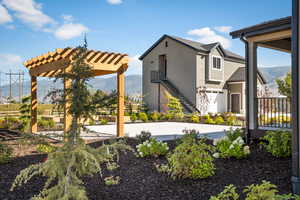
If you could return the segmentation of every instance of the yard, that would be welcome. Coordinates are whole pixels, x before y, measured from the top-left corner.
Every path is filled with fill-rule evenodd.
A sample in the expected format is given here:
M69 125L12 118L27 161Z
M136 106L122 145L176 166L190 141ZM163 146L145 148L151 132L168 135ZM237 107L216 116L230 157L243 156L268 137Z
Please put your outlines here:
M91 177L84 177L84 187L86 188L88 198L92 200L103 199L107 200L144 199L168 199L172 200L181 199L209 199L211 195L215 195L221 192L226 185L232 184L236 186L239 194L247 185L256 184L260 184L264 179L278 186L279 192L287 194L292 192L290 181L291 173L291 158L275 158L262 147L256 139L250 146L251 153L247 158L241 159L230 158L226 159L219 158L214 160L216 170L214 175L208 178L192 180L188 178L174 180L168 175L160 172L156 169L156 165L167 163L166 156L138 158L135 152L120 153L119 168L113 171L105 169L102 177L98 174ZM10 163L0 165L0 199L7 200L25 200L30 199L33 195L37 195L45 182L45 178L39 177L35 177L25 185L17 189L13 192L9 191L12 183L21 170L27 167L31 164L42 162L47 158L46 154L37 153L35 147L31 145L23 148L21 152L27 152L26 155L15 157ZM119 176L121 181L116 185L105 185L104 177ZM135 138L126 138L126 142L136 151L136 146L140 142ZM171 153L178 144L178 140L167 141ZM88 144L95 148L103 145L102 140ZM19 146L15 141L11 141L11 146L18 150ZM212 140L207 142L211 144Z

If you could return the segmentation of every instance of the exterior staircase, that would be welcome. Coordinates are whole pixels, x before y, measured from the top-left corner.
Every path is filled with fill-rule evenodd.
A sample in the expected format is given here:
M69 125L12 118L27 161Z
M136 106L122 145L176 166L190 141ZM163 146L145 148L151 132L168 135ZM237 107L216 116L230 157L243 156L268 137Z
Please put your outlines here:
M162 80L160 80L160 84L165 87L165 88L171 95L180 100L181 103L186 111L190 113L200 113L200 112L195 105L191 102L181 93L177 87L168 80L166 79Z

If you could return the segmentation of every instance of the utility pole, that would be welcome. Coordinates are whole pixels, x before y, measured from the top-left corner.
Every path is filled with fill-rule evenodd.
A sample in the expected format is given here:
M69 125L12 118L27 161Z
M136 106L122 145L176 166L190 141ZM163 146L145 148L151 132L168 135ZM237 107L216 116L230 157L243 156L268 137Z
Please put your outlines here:
M24 76L24 72L13 73L12 74L11 69L9 73L4 73L9 76L9 100L11 101L13 99L12 94L12 78L13 76L17 76L18 78L18 82L19 98L20 103L23 95L23 84Z

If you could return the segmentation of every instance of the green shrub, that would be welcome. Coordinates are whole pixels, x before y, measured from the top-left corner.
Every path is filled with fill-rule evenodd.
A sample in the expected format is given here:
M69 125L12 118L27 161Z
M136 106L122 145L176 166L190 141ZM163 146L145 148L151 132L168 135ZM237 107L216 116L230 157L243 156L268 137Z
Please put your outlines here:
M168 120L166 121L173 120L174 119L174 115L171 113L166 113L162 116L163 120Z
M128 112L124 112L124 116L130 116L130 113Z
M57 148L56 147L49 144L38 144L36 148L37 151L41 153L45 153L49 154L47 153L51 153L55 151L56 151Z
M46 128L53 128L55 125L55 123L53 119L38 119L38 127L45 129Z
M199 123L200 121L200 117L196 114L192 114L190 117L189 121L193 123Z
M23 131L26 126L27 122L26 124L25 120L21 120L15 117L7 117L9 118L5 118L0 121L0 128L8 129L13 130L18 130Z
M156 170L160 173L169 173L170 171L169 166L166 164L155 164Z
M130 120L133 122L135 122L137 119L136 113L132 113L130 117Z
M249 186L245 187L247 188L242 191L245 193L246 193L246 200L261 200L259 199L266 200L272 200L276 199L277 187L269 182L265 181L263 181L262 184L253 184Z
M229 158L233 157L239 159L245 158L246 157L250 154L250 150L249 146L245 145L244 141L241 136L241 132L239 129L235 130L230 129L232 130L226 132L226 136L222 138L218 139L215 139L213 143L216 147L217 151L214 155L215 158L220 158L218 157L225 158Z
M296 195L289 194L279 195L277 194L278 192L276 185L272 184L271 183L263 180L261 184L253 184L249 186L245 187L247 188L242 191L246 194L245 200L300 200L300 196ZM236 187L232 185L229 185L225 187L224 191L219 194L217 196L213 196L208 200L239 200L240 198L239 194L237 194L236 189Z
M108 120L106 119L101 119L100 124L103 125L107 125L108 124Z
M174 114L173 115L173 119L175 120L182 121L184 118L184 113L176 113Z
M142 112L140 112L138 116L138 117L141 121L146 122L148 121L148 117L146 113Z
M151 136L151 132L147 131L143 131L138 135L136 137L138 140L139 144L144 142L148 140L150 140Z
M190 140L182 143L176 147L173 153L168 156L169 173L174 180L178 178L183 179L187 178L194 179L200 179L209 177L215 175L215 167L213 162L214 160L211 154L214 150L213 146L206 144L204 140L196 141Z
M206 118L205 123L208 124L216 124L216 122L208 115Z
M157 140L152 138L152 139L146 141L141 144L137 145L137 150L140 157L148 157L150 156L157 157L165 155L168 153L169 148L167 144L167 143L157 141Z
M150 117L150 120L154 121L158 121L159 119L159 113L155 112L153 112L152 114L151 112L149 119Z
M215 119L215 123L219 125L222 124L226 123L225 122L222 116L217 116Z
M96 124L95 120L89 120L89 126L95 125Z
M231 115L227 117L226 124L231 126L235 125L237 119L236 118L234 115Z
M239 200L239 195L236 191L236 187L233 185L229 185L225 187L224 191L223 191L219 194L217 196L213 196L208 200Z
M194 129L184 129L183 132L184 134L179 141L179 143L188 142L196 142L197 140L200 136L200 132Z
M227 131L226 132L226 136L230 141L234 141L235 140L239 137L243 137L244 135L244 133L242 129L235 129L231 128Z
M113 171L119 168L119 165L115 162L109 162L106 164L107 170L112 171Z
M112 176L104 178L105 184L106 185L108 186L117 185L120 183L121 178L119 176L113 177L115 176Z
M287 157L291 156L292 152L292 139L291 132L287 131L268 131L264 137L262 138L267 141L267 144L264 144L265 149L274 156L277 157Z
M10 162L10 161L12 158L12 150L8 145L1 143L0 144L0 164L5 164L9 162Z

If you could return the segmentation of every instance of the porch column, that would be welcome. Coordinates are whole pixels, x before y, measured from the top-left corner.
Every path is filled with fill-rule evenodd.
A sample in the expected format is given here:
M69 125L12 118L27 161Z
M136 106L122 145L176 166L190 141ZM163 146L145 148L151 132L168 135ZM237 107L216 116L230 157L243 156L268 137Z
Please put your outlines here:
M125 87L125 77L124 73L125 71L123 67L119 69L119 70L117 73L117 88L118 102L117 119L117 137L123 137L125 136L124 131L124 105Z
M247 77L246 78L246 97L248 101L245 103L247 104L246 109L248 119L247 130L247 137L249 140L251 136L251 132L252 132L257 129L257 115L258 111L257 102L257 45L253 42L249 41L247 47L247 57L248 55L247 62L247 68L248 73L246 73Z
M70 102L66 102L64 106L64 134L65 134L70 130L72 121L72 117L70 113L69 115ZM71 80L67 79L64 79L64 91L69 88L70 88L72 83ZM69 98L66 94L65 97L67 99Z
M31 133L37 133L37 77L35 76L31 76Z
M300 73L299 66L300 54L299 33L300 35L299 27L300 7L299 0L293 0L293 5L292 28L292 89L293 87L292 94L292 184L293 192L300 195L300 165L299 152L300 146L299 138L300 108L299 103L300 98L299 83L300 85L299 78Z

